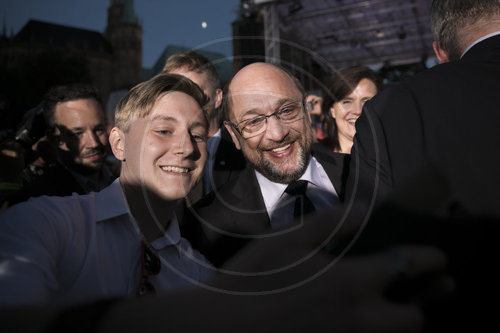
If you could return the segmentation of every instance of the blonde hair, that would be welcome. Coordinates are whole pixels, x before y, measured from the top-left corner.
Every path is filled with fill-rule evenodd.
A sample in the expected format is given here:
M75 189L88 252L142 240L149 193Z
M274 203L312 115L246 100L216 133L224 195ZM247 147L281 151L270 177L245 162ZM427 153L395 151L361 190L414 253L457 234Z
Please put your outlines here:
M192 97L200 106L203 110L207 101L206 97L201 89L193 82L189 79L181 75L173 74L161 73L148 80L137 85L130 90L119 102L115 111L115 125L124 132L128 131L130 123L133 119L142 118L148 116L152 109L156 101L163 93L170 92L182 92Z

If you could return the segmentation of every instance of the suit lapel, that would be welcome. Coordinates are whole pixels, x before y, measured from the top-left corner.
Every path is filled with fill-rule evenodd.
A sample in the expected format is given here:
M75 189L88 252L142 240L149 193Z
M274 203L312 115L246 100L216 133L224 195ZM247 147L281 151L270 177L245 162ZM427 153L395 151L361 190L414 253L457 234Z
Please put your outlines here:
M270 221L259 185L253 168L249 167L242 171L230 192L230 198L227 199L228 203L234 203L236 208L232 211L232 220L237 230L248 230L258 232L266 230L270 227Z
M313 145L312 154L325 170L337 193L340 199L342 200L344 195L345 187L345 182L347 175L344 165L348 165L350 155L330 152L331 151L325 151L320 147Z
M237 150L229 134L225 128L221 128L221 139L216 152L214 164L212 172L212 188L218 188L223 184L234 178L245 169L246 163L241 151Z

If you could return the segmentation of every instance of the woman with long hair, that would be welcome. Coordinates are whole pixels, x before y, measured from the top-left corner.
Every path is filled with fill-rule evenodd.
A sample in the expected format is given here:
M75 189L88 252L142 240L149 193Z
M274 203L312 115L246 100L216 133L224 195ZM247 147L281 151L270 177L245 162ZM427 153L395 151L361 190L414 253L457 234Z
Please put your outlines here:
M320 142L328 147L335 152L350 154L353 143L353 137L355 133L355 123L361 114L364 103L373 97L381 90L383 86L382 82L377 73L365 66L356 66L342 69L334 75L327 86L328 90L324 97L322 105L322 124L324 137Z

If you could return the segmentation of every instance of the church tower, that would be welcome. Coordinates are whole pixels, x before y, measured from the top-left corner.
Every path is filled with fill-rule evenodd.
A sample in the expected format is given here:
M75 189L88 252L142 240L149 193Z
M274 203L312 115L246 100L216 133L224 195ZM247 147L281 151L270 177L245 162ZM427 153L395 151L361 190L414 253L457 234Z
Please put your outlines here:
M113 79L112 86L113 90L128 89L138 83L142 80L142 27L134 11L133 0L112 0L108 11L108 15L106 31L106 36L110 43L113 49Z

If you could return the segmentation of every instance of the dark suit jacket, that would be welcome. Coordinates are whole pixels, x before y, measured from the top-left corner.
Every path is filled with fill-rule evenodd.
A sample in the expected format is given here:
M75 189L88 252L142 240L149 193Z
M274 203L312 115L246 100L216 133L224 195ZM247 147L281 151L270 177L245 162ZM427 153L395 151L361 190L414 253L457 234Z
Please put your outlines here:
M238 178L227 184L203 199L186 213L182 226L182 235L191 241L192 245L206 255L209 260L218 267L251 239L270 232L270 221L255 173L253 168L248 167L240 173ZM350 155L334 153L315 144L313 148L313 155L324 168L340 197L343 186L343 168L345 159Z
M246 165L246 161L241 151L236 148L226 128L223 126L221 129L221 139L216 152L215 161L213 166L211 183L213 189L218 189L224 184L239 176L237 175L244 170Z
M447 305L439 304L431 311L430 322L436 321L435 331L451 331L458 330L481 331L478 326L493 321L487 299L493 295L498 295L498 282L500 278L496 264L500 247L497 239L500 232L500 175L498 171L500 164L500 131L500 36L493 36L473 46L460 61L438 65L414 77L387 89L365 104L364 110L357 122L349 175L347 201L353 198L358 202L375 203L371 218L351 252L371 251L401 243L429 243L444 250L448 256L450 272L454 278L458 291Z
M428 196L437 191L442 202L471 214L491 215L500 216L500 174L498 170L500 155L497 150L500 145L499 125L500 120L500 36L494 36L473 46L460 61L438 65L410 79L383 91L365 105L363 113L356 123L357 132L355 136L347 195L364 201L373 199L374 189L378 186L377 201L381 202L395 190L403 188L410 182L419 183L413 179L429 165L444 178L440 186L433 181L414 188L423 191Z

